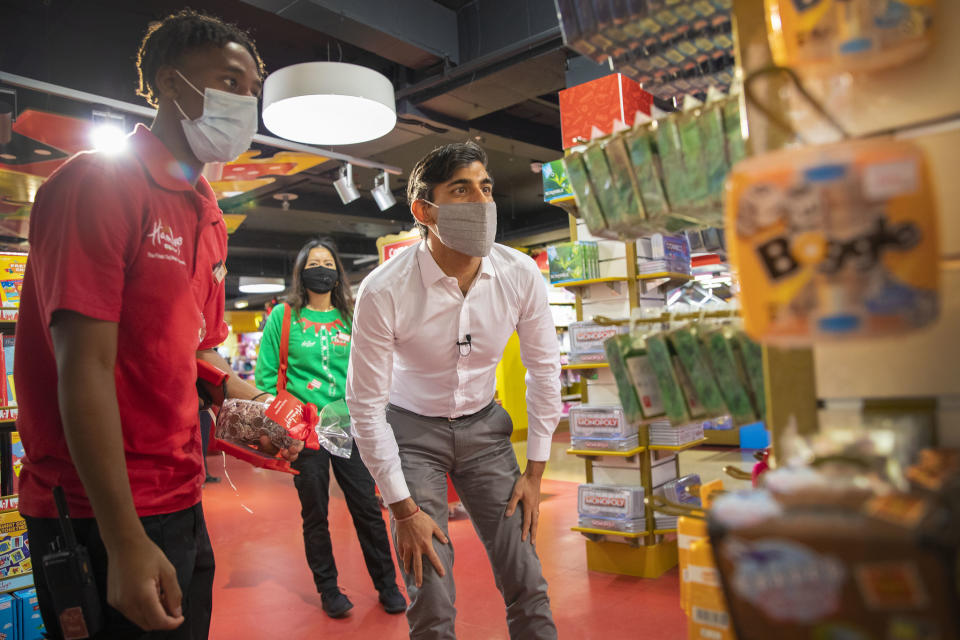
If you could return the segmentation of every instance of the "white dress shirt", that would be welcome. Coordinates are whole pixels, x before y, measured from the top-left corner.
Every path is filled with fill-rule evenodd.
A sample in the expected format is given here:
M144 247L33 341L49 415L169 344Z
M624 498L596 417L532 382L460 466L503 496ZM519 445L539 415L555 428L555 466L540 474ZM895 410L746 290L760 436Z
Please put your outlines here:
M485 408L495 397L496 369L508 340L516 330L519 337L522 362L527 369L528 459L541 462L549 459L551 439L561 413L559 348L544 281L533 259L511 248L495 244L489 256L482 258L480 269L466 296L462 294L456 278L444 275L424 241L385 262L364 279L359 291L352 330L352 347L346 386L346 400L350 409L355 440L363 459L388 505L410 497L402 472L397 443L385 414L388 402L423 416L455 418L473 414ZM470 345L457 346L470 335Z

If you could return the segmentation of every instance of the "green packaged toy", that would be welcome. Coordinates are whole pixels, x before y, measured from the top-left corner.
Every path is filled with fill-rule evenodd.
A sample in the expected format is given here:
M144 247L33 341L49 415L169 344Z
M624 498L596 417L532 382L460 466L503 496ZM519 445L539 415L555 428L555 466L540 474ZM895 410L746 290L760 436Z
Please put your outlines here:
M748 380L757 415L762 419L766 419L765 393L762 354L762 348L758 343L749 338L744 331L739 330L734 333L735 352L739 358Z
M688 411L686 401L675 371L667 341L663 335L657 334L646 337L644 342L648 356L648 362L656 376L666 416L674 425L679 425L689 422L691 417Z
M597 262L597 247L596 242L582 242L573 242L559 243L547 247L550 282L555 283L569 282L586 280L594 277L599 269Z
M617 135L604 142L603 146L615 188L622 194L621 198L627 202L622 211L623 232L634 235L645 231L646 216L643 205L639 181L634 171L623 135Z
M592 183L580 153L573 153L564 158L564 164L566 168L566 173L574 193L579 213L592 233L599 233L608 227L600 204L597 199L595 187Z
M682 153L682 164L687 192L684 198L689 204L688 206L696 208L704 206L707 202L709 193L708 184L708 172L706 164L704 132L701 126L702 109L693 109L679 116L677 125L679 130Z
M735 423L741 425L755 422L757 418L748 390L748 381L742 376L741 367L737 361L731 344L732 332L729 328L718 327L700 332L703 345L718 384L719 389Z
M625 418L630 424L637 424L643 420L644 416L641 410L640 404L627 364L627 360L634 351L633 340L629 334L618 334L604 342L605 355L612 374L617 384L618 394Z
M728 161L730 166L732 166L741 160L746 157L746 152L745 143L741 129L740 112L739 100L735 99L729 99L723 105L723 121Z
M673 347L682 366L688 376L707 417L717 417L728 414L728 409L711 370L703 356L703 352L694 330L688 327L673 330L668 335L669 342Z
M669 206L663 188L658 158L654 151L651 141L651 135L649 129L644 127L634 129L625 135L624 139L629 155L631 164L638 183L643 207L648 220L655 220L666 216L669 212Z

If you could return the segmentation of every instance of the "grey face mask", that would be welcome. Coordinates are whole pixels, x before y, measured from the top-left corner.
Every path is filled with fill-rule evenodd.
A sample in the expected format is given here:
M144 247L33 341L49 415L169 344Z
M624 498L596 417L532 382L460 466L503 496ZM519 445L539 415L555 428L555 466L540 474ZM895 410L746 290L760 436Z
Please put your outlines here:
M497 211L495 202L473 202L453 203L437 205L424 199L424 201L438 209L435 233L443 244L456 251L469 256L482 257L489 255L495 240L497 225Z

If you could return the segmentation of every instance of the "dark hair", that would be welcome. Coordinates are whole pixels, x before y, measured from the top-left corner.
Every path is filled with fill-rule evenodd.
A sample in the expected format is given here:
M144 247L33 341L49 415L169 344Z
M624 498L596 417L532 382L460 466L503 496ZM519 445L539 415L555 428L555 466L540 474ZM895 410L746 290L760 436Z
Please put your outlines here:
M315 238L307 242L300 250L294 263L290 287L286 295L285 300L292 308L294 319L299 317L302 309L309 299L308 291L303 283L301 275L307 263L311 250L318 247L326 248L333 257L339 277L338 281L331 293L331 303L341 314L346 321L348 325L352 325L354 302L344 267L333 240L329 238Z
M418 162L411 172L407 186L407 194L408 202L411 206L418 199L433 200L433 188L450 180L457 171L476 162L481 162L485 168L487 164L487 155L481 147L472 141L461 143L451 143L434 149ZM427 228L415 219L416 225L420 231L422 237L427 237Z
M139 82L136 94L147 100L150 105L157 107L159 94L155 85L156 75L161 66L178 64L184 54L190 50L211 46L222 47L231 42L244 46L253 58L257 67L258 74L262 78L265 72L264 64L253 41L247 33L235 25L226 23L219 19L190 9L184 9L166 17L161 21L150 24L141 42L136 59Z

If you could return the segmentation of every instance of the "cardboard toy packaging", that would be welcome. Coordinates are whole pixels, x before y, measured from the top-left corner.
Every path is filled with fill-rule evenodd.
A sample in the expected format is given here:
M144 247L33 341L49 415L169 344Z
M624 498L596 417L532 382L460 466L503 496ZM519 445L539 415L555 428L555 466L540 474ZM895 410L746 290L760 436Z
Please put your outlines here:
M13 595L16 600L16 605L18 620L18 628L16 634L18 640L39 640L44 638L44 626L40 610L36 589L31 588L15 592Z
M745 329L755 340L788 345L804 345L831 340L898 335L933 324L939 313L940 252L935 199L924 152L912 142L879 138L777 151L743 160L731 172L726 195L726 212L731 264L739 276Z
M810 638L905 639L946 640L960 637L960 611L957 607L957 550L954 525L939 508L916 508L916 501L886 497L872 498L859 509L807 505L788 508L778 516L726 527L714 511L710 515L709 532L737 636L744 639L806 640Z
M15 616L16 610L14 598L8 594L2 594L0 597L0 640L14 640Z
M873 70L903 64L923 54L932 44L937 0L878 1L873 0L765 0L770 46L777 65L824 72Z
M689 610L688 633L688 640L734 640L738 637L735 633L718 573L714 561L712 549L708 539L696 539L691 542L687 556L687 565L684 573L686 579ZM763 636L739 636L745 638L769 640L782 637L775 633Z
M638 83L618 73L610 75L560 91L559 96L561 114L562 146L566 149L612 133L614 129L614 120L630 125L634 122L637 110L649 116L653 102L653 96L642 89ZM595 128L601 132L602 136L594 136Z

